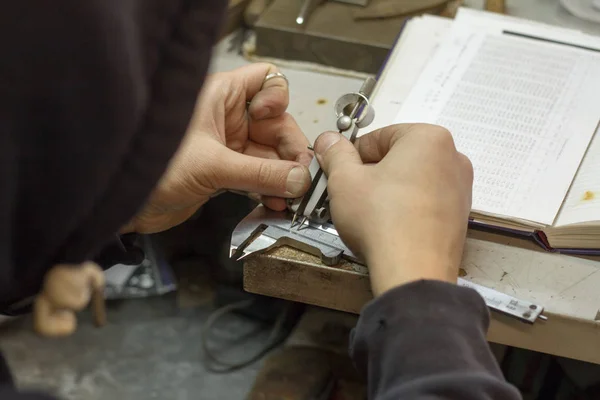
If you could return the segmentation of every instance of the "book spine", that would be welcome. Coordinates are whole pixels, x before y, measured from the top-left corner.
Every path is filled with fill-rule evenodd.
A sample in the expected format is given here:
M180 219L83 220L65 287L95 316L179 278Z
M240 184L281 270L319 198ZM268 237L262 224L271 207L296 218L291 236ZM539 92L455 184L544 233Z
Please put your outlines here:
M375 76L375 80L378 81L386 67L392 54L394 49L398 43L407 23L413 18L411 16L410 18L406 18L403 22L397 35L384 60Z
M533 237L534 233L527 231L523 231L514 229L499 227L471 220L469 220L469 227L476 229L499 233L506 233L512 235L522 236L527 237Z
M469 222L469 228L495 233L506 234L512 236L517 236L530 238L544 250L548 252L578 256L600 256L600 249L570 248L555 248L551 247L544 232L540 231L530 232L507 228L498 227L471 220Z
M544 232L542 231L535 231L532 236L533 236L535 242L547 251L553 252L557 251L551 247Z

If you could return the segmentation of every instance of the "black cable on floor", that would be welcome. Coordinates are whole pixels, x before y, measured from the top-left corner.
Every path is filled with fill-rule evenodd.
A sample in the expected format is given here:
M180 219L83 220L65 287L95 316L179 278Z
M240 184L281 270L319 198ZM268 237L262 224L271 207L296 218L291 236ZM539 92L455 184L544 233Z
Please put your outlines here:
M284 341L285 337L283 327L285 321L288 314L289 306L288 304L282 309L273 325L265 346L259 352L248 359L236 362L229 362L219 359L210 348L208 344L209 335L216 322L224 316L236 310L242 310L251 307L255 301L254 299L249 299L226 305L214 311L208 318L202 329L202 336L201 341L204 353L211 362L206 365L211 372L220 373L227 373L244 368L254 363L259 360ZM212 364L218 364L221 367L217 367Z

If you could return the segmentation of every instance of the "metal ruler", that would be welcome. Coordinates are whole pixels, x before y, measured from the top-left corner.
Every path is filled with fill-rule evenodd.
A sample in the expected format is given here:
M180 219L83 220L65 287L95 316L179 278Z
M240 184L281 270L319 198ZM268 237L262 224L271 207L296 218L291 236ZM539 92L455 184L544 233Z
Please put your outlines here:
M506 294L487 287L476 284L462 278L458 278L457 285L474 289L480 294L489 308L493 310L532 324L538 319L547 320L546 316L542 315L544 309L540 305L513 297Z
M297 229L290 229L291 217L289 213L272 211L261 205L254 210L238 224L233 233L230 249L230 256L240 260L251 255L261 253L285 245L296 248L319 257L324 264L330 266L338 264L342 258L351 261L355 272L367 274L368 270L342 241L334 227L329 223L321 224L308 221ZM457 285L474 289L480 294L489 308L494 311L516 318L521 321L532 324L538 319L543 320L547 319L543 314L544 308L537 304L517 298L484 286L479 285L462 278L458 278Z

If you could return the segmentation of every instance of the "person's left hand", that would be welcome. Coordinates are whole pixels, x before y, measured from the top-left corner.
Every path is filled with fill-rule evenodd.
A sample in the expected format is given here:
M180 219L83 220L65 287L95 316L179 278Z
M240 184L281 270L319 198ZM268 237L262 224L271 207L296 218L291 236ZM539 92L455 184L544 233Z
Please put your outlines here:
M288 87L285 79L276 77L264 82L266 75L279 71L271 64L259 63L250 65L228 72L215 74L207 78L198 101L187 132L179 149L145 206L121 231L147 233L163 231L183 222L195 213L199 207L218 191L228 189L260 194L263 203L272 209L281 210L286 208L285 198L296 198L304 194L310 185L310 175L307 167L313 157L308 148L308 141L291 115L286 112L289 99Z

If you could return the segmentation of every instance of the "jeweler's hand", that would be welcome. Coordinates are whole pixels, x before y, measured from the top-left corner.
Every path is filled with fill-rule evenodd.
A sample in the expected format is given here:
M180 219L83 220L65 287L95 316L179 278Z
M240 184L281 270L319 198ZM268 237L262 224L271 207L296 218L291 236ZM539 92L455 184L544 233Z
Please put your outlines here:
M457 151L449 131L438 126L422 124L406 124L386 127L359 138L354 146L339 133L329 132L320 135L315 144L315 153L328 178L328 191L333 222L346 244L365 259L369 268L374 294L378 295L393 287L419 279L432 279L455 282L462 255L471 204L473 169L467 157Z
M289 99L288 85L284 78L276 77L265 81L266 76L279 71L271 64L259 63L209 77L203 89L184 140L168 169L143 209L121 232L135 231L147 233L165 230L186 220L217 191L228 189L260 194L265 205L278 211L286 208L285 198L296 198L304 194L310 185L310 176L307 166L313 158L307 147L309 143L293 118L286 111Z

